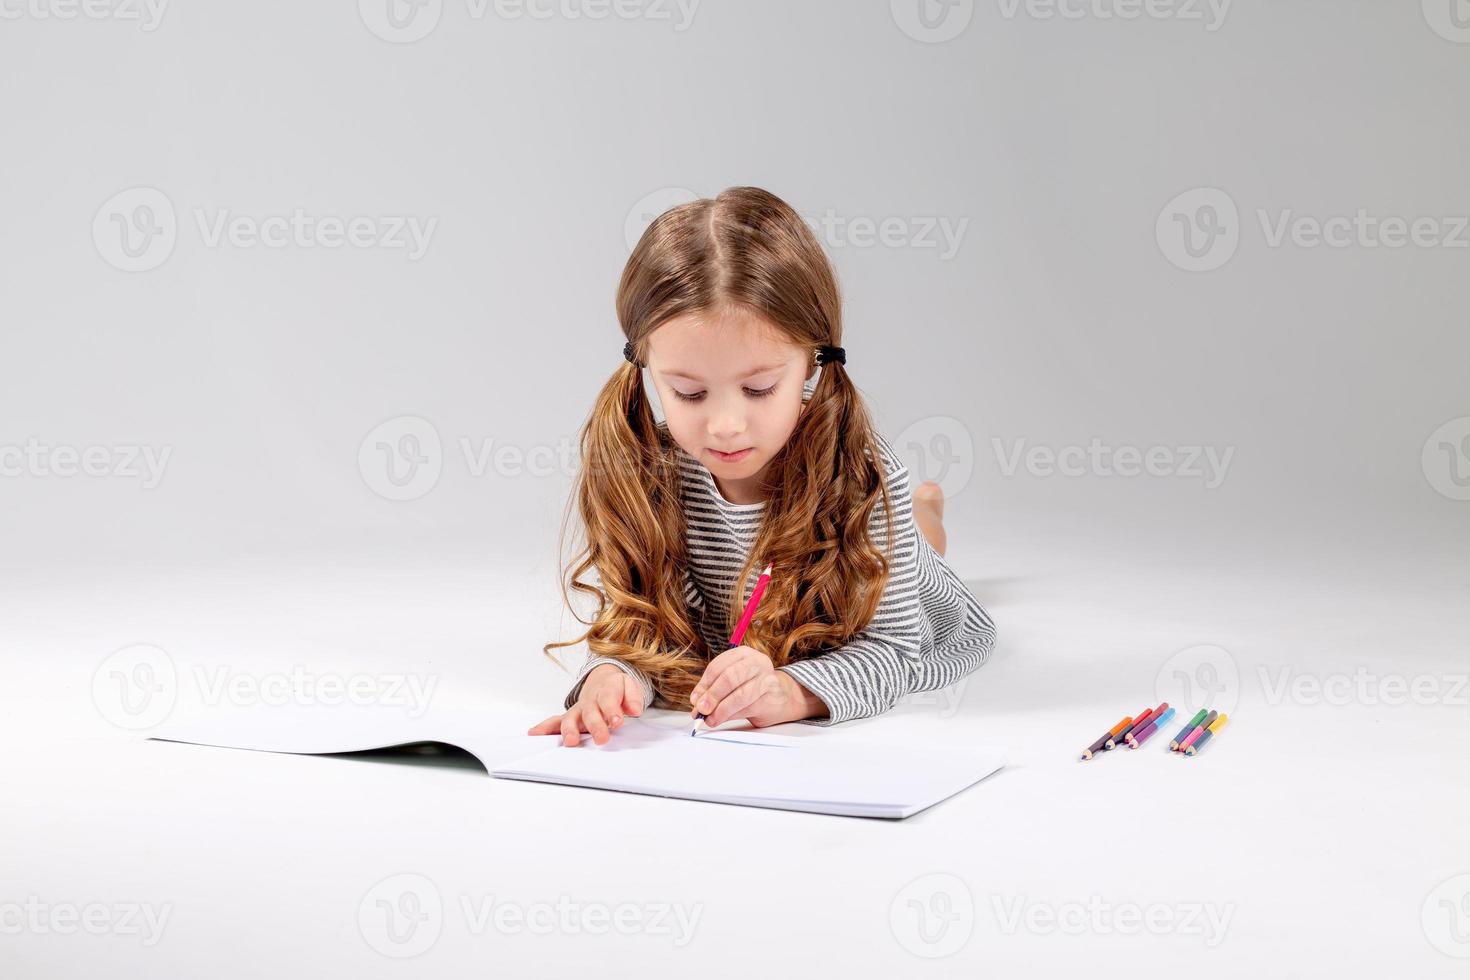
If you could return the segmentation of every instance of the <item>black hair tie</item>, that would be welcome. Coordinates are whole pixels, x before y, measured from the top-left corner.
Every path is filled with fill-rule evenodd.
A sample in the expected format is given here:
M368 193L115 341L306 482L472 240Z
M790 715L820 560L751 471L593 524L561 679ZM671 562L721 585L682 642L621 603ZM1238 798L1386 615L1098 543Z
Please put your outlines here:
M630 341L625 343L623 350L623 354L624 358L636 366L640 366L635 355L633 342Z

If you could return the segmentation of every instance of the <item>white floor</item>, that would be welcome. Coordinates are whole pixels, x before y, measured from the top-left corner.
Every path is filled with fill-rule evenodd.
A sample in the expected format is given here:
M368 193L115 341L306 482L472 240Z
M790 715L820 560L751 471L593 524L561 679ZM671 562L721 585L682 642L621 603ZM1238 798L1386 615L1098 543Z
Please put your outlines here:
M252 684L292 671L431 675L434 705L482 704L488 729L514 734L558 707L566 679L541 659L538 645L560 628L550 569L510 577L479 565L325 564L209 572L53 573L8 590L0 728L10 749L0 763L0 974L15 978L486 975L625 976L664 966L695 976L899 976L914 970L945 976L1463 976L1470 956L1470 690L1466 687L1470 578L1463 563L1272 556L1255 563L1148 559L1122 550L1038 557L1018 550L955 566L991 570L970 583L1000 624L996 657L955 690L909 701L882 718L831 728L823 738L906 742L980 741L1004 747L1009 767L957 797L903 822L817 816L495 780L464 757L302 757L147 741L92 682L109 654L139 643L158 647L178 671L172 720L205 710L214 683L241 683L217 708L251 708ZM1159 698L1199 698L1202 685L1230 709L1231 725L1198 759L1181 760L1154 743L1080 764L1075 754L1117 719Z

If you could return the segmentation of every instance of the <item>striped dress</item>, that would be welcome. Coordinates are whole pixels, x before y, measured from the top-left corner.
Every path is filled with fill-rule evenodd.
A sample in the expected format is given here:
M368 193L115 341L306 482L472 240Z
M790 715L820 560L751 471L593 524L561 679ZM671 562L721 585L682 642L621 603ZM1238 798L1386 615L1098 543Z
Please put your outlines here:
M881 714L910 693L941 689L959 680L987 660L995 642L995 625L977 600L920 532L913 518L909 472L883 435L876 435L887 474L896 543L890 575L873 620L847 643L810 658L778 668L790 674L828 707L828 717L804 719L808 724L825 725ZM737 504L724 499L709 469L676 445L661 422L660 432L680 463L689 562L686 569L685 596L693 622L714 656L729 648L725 600L755 539L765 503ZM641 683L645 709L654 701L654 689L645 673L616 659L590 656L581 668L565 701L567 709L575 702L587 673L602 663L614 664ZM871 518L870 535L880 550L887 545L884 511L880 500ZM753 568L743 594L748 597L760 574Z

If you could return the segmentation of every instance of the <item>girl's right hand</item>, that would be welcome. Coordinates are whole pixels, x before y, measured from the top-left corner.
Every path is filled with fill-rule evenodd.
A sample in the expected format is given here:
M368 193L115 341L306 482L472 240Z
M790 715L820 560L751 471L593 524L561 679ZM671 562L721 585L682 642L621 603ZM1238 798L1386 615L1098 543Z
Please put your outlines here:
M613 664L600 664L585 676L577 701L564 713L551 716L528 730L529 735L562 734L564 747L579 746L581 733L591 733L594 744L606 744L612 732L622 725L625 716L640 716L643 709L643 692L637 680Z

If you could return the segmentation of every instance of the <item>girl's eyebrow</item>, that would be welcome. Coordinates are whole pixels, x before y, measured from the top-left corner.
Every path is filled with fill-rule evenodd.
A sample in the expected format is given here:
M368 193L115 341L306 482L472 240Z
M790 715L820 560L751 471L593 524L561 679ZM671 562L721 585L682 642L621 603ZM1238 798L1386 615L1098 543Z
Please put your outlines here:
M781 370L786 364L770 364L770 367L759 367L741 377L741 381L774 370ZM683 381L692 381L704 384L704 378L697 378L693 375L686 375L678 370L666 370L663 374L673 378L677 378Z

